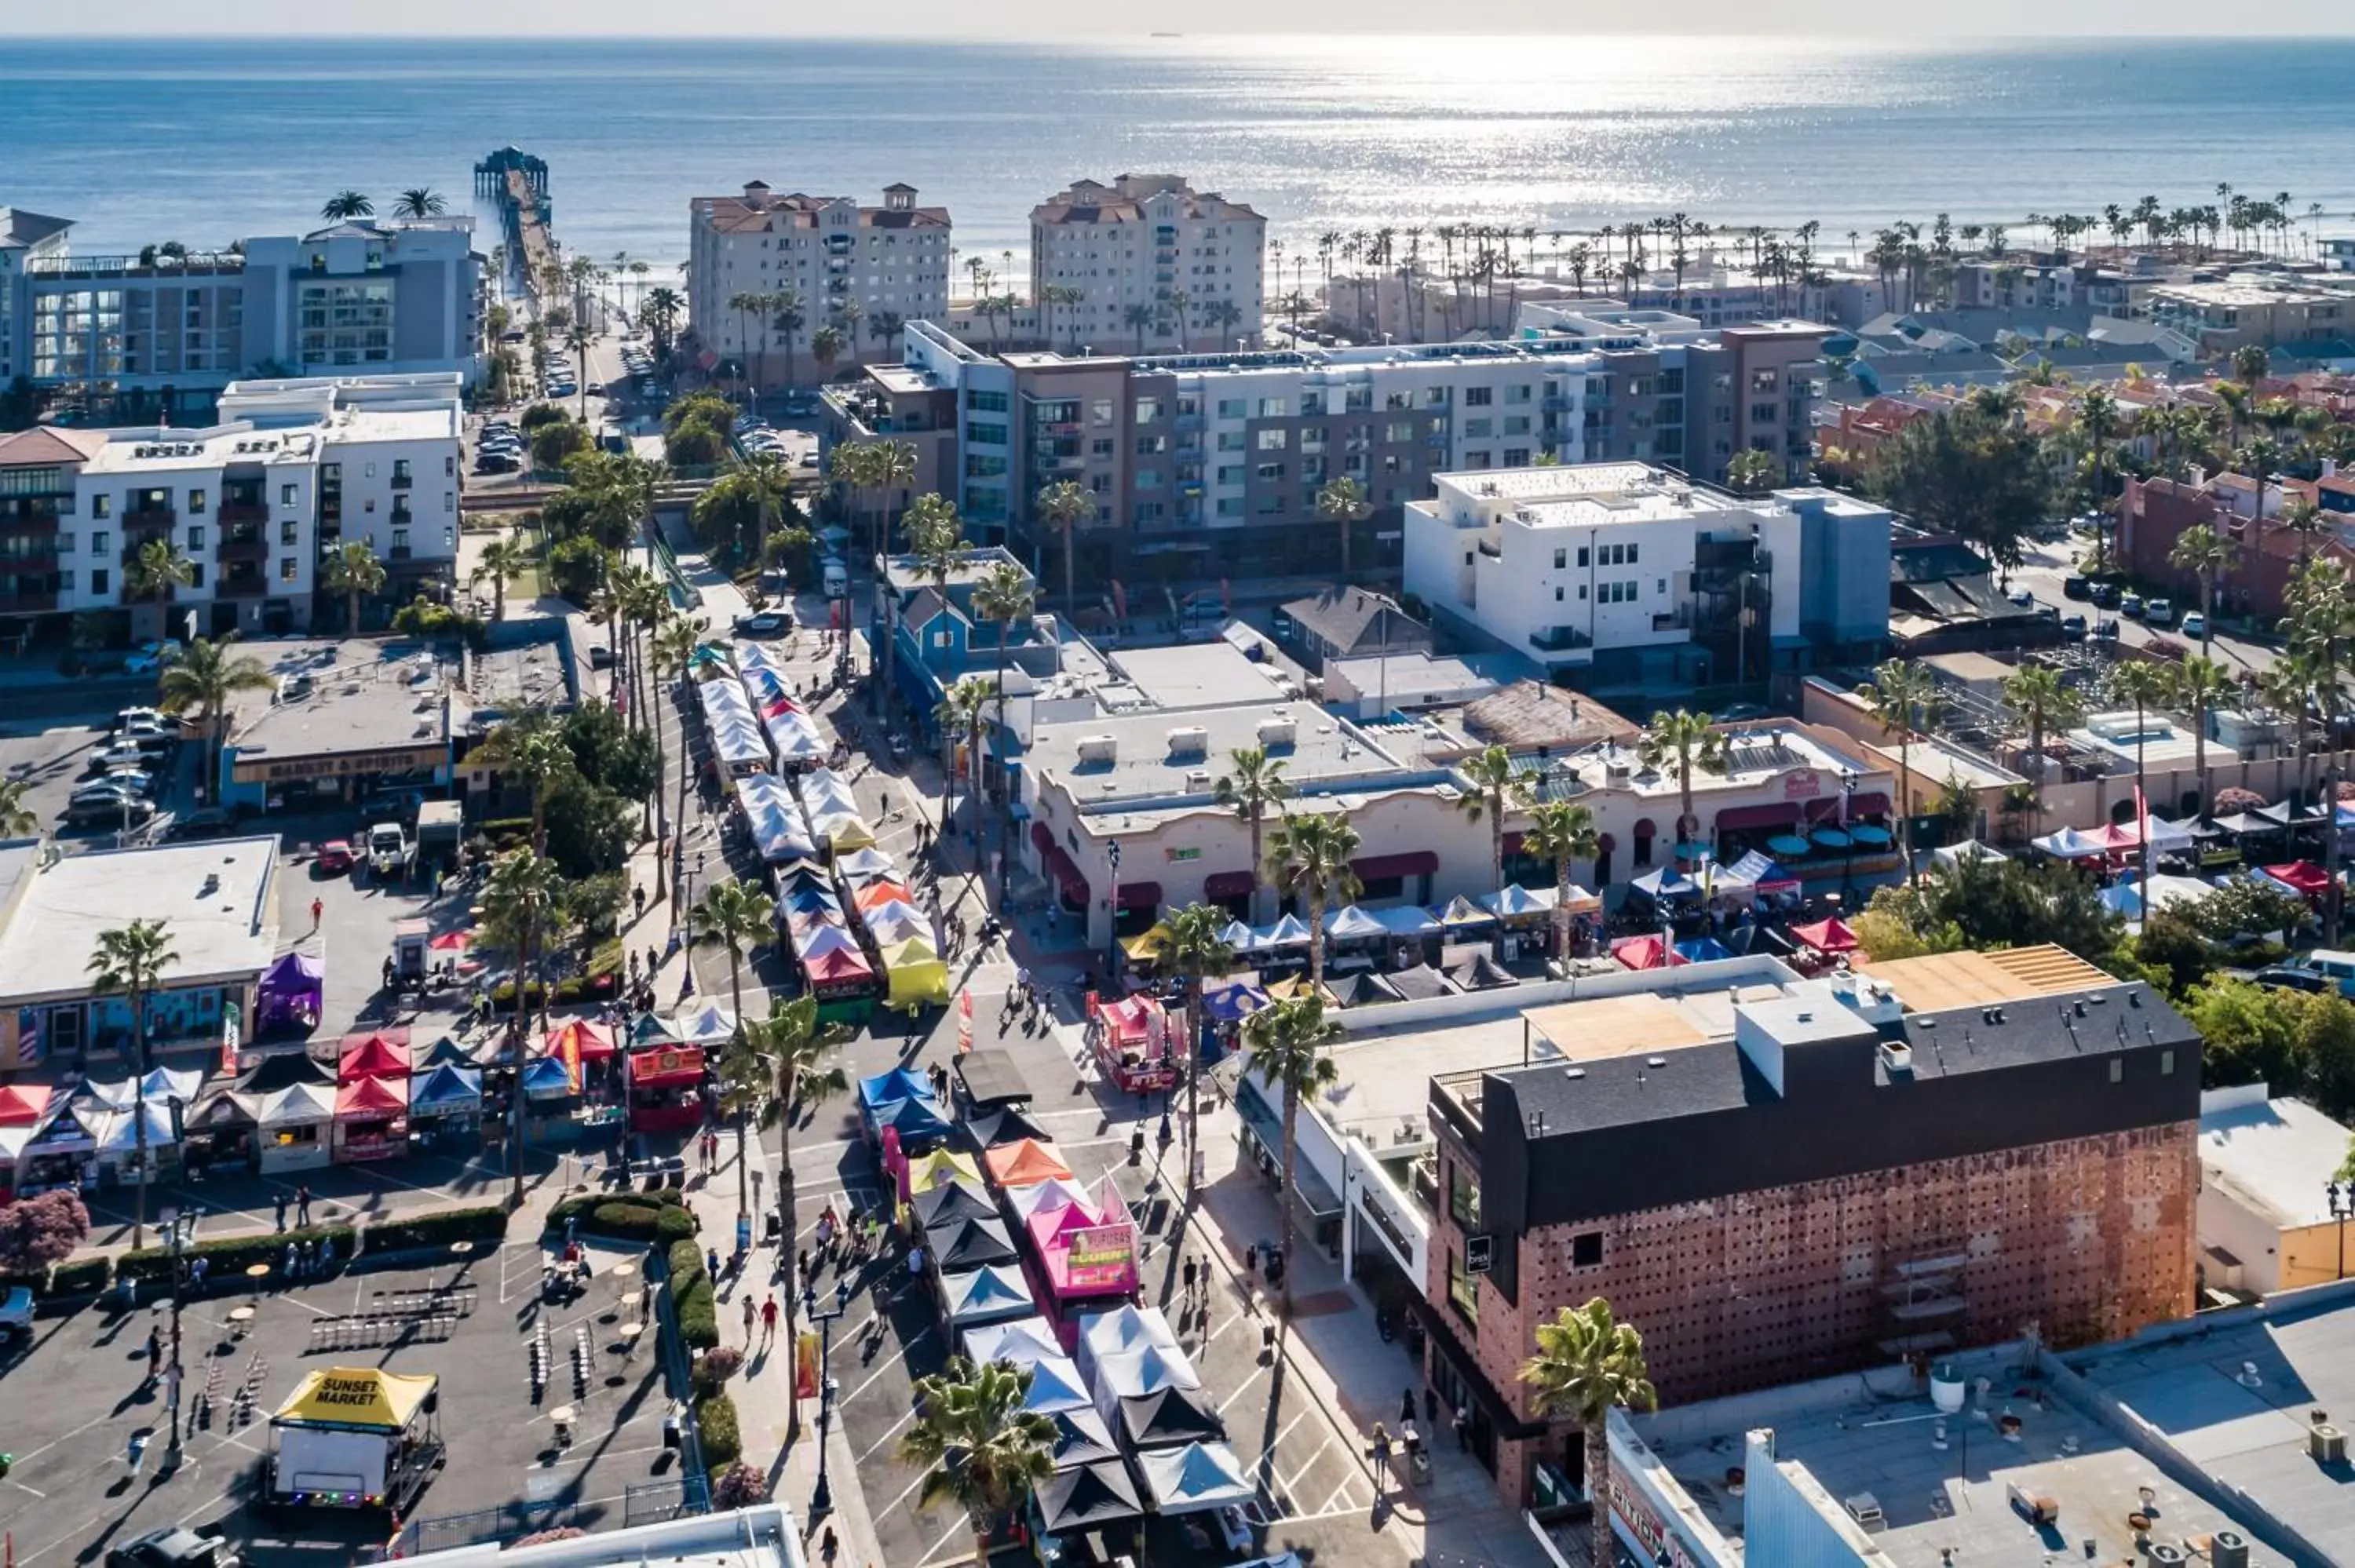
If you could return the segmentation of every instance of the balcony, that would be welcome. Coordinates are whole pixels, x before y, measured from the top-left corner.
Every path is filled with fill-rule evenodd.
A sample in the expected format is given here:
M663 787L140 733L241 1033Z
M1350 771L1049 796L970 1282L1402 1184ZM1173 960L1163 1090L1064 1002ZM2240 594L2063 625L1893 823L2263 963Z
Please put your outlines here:
M224 527L240 524L263 524L269 521L269 508L260 502L231 502L225 499L218 509L217 519Z
M1079 456L1058 456L1047 453L1035 454L1031 465L1034 472L1070 473L1082 471L1085 466L1085 460Z
M394 545L387 552L387 560L397 563L411 560L414 554L413 547L406 545Z
M407 492L413 487L413 475L396 472L389 481L390 488L396 492Z
M127 511L123 514L122 523L126 533L137 534L146 537L158 537L171 530L176 524L176 511L169 507L150 507Z
M216 558L221 562L259 562L268 559L272 547L268 535L258 530L223 532L216 548Z
M221 576L216 586L216 595L222 598L261 598L268 590L268 579L257 572Z
M1569 626L1555 626L1533 630L1529 637L1529 645L1541 652L1567 652L1592 647L1592 638L1582 630Z

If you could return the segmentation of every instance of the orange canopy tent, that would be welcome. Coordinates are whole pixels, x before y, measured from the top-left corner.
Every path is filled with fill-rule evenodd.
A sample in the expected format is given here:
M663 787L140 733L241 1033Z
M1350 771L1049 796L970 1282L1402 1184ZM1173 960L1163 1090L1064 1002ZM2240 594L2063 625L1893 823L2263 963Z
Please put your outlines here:
M1790 927L1790 934L1797 940L1818 952L1832 954L1849 952L1859 948L1859 942L1853 931L1837 916L1818 922L1795 925Z
M887 903L899 902L913 905L915 901L911 892L902 885L888 880L879 880L857 892L855 904L861 912L870 911Z
M614 1053L615 1047L611 1038L585 1020L573 1019L549 1031L546 1038L545 1055L565 1058L568 1037L577 1038L579 1059L584 1062L609 1059Z
M38 1121L52 1097L52 1087L46 1084L28 1084L0 1086L0 1125L23 1125Z
M371 1117L398 1114L407 1110L408 1099L405 1083L385 1077L370 1076L346 1082L337 1092L335 1113L338 1117Z
M405 1077L412 1068L406 1030L346 1037L339 1057L337 1081L348 1084L357 1079L387 1076Z
M1049 1143L1035 1139L1025 1139L987 1150L983 1158L992 1181L1002 1187L1029 1186L1051 1180L1073 1180L1073 1174Z

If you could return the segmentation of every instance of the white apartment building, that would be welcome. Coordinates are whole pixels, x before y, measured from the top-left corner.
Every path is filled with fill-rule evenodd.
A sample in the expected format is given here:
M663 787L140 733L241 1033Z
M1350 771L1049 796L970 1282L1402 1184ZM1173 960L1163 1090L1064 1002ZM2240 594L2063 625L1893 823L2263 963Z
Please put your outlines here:
M1433 497L1404 507L1404 583L1433 614L1589 685L1749 686L1839 652L1877 645L1886 631L1890 514L1827 490L1788 490L1760 499L1741 499L1646 462L1616 461L1434 475Z
M135 255L75 255L69 248L71 220L0 207L0 380L25 374L37 386L91 398L90 416L196 421L210 418L215 396L233 379L270 373L298 376L455 372L470 381L477 369L483 259L474 252L471 217L341 223L300 236L259 237L226 251L170 253L153 246Z
M42 427L0 440L0 617L10 620L131 608L145 635L294 630L341 620L344 601L321 584L321 557L347 541L365 541L388 570L385 603L404 603L424 584L451 577L456 559L464 381L452 374L234 383L220 394L221 420L200 429L163 427L89 430ZM130 579L142 549L165 540L188 563L191 577L162 602L137 595Z
M846 339L837 365L899 358L899 334L906 323L942 315L947 311L953 230L947 208L918 207L916 187L898 183L886 188L880 207L863 207L848 196L775 196L764 182L748 182L741 196L693 197L690 207L689 320L708 369L726 359L740 360L753 385L767 387L822 379L826 372L809 352L817 331L837 324ZM792 313L738 311L730 302L741 296L787 294L800 302ZM780 317L798 313L799 324L781 327Z
M1264 300L1263 266L1266 218L1247 206L1195 189L1177 175L1121 175L1110 185L1081 179L1031 212L1031 293L1051 347L1148 353L1255 346L1259 343ZM1047 289L1074 290L1077 299L1051 304Z

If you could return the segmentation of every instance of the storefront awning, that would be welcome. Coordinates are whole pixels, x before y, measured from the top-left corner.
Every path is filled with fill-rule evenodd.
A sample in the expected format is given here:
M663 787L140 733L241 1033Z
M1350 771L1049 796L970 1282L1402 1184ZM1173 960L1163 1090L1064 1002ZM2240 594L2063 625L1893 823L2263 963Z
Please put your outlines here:
M1156 882L1123 882L1117 885L1116 907L1122 910L1146 909L1157 908L1162 901L1162 885Z
M1440 858L1435 852L1424 851L1364 857L1351 862L1351 869L1360 881L1365 881L1437 874Z
M1803 808L1798 802L1791 801L1730 808L1718 812L1716 821L1719 832L1780 828L1797 825L1801 821Z
M1254 890L1258 882L1253 873L1247 871L1215 873L1205 879L1204 893L1206 898L1213 901L1250 895Z

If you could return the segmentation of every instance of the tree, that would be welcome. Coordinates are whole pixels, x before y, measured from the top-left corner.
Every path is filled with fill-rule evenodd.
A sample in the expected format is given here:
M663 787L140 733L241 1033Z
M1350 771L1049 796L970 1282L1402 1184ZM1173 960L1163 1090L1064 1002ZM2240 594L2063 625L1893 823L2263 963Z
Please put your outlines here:
M161 668L159 705L165 713L195 715L207 742L205 792L208 799L218 787L218 754L225 735L229 704L237 692L274 689L275 680L257 659L229 653L236 634L230 631L218 640L194 639L180 658Z
M1243 1038L1250 1068L1283 1091L1283 1185L1280 1198L1287 1257L1297 1255L1297 1208L1291 1196L1296 1190L1297 1114L1301 1101L1319 1095L1337 1082L1338 1070L1325 1048L1343 1033L1338 1025L1325 1019L1321 983L1305 995L1280 1000L1252 1014L1243 1025ZM1290 1319L1295 1268L1284 1270L1281 1299L1282 1317Z
M2174 676L2168 666L2151 661L2138 660L2121 662L2109 675L2109 691L2113 698L2132 703L2137 714L2136 776L2140 873L2143 885L2147 887L2151 872L2151 837L2148 828L2149 807L2146 791L2144 715L2147 708L2162 705L2170 697Z
M1867 710L1887 736L1893 736L1898 744L1901 775L1898 805L1909 883L1919 880L1913 842L1913 803L1911 788L1910 747L1919 726L1917 717L1934 699L1935 681L1928 667L1917 662L1901 659L1885 662L1858 694L1864 699Z
M768 1018L741 1026L745 1048L763 1065L768 1094L759 1115L763 1130L773 1125L780 1135L779 1234L794 1234L797 1192L791 1142L793 1124L803 1110L849 1090L849 1079L836 1055L846 1036L840 1026L819 1022L816 999L806 995L781 1004ZM780 1257L784 1273L783 1297L789 1302L798 1295L793 1260ZM797 1425L797 1414L788 1418Z
M829 323L812 334L810 351L821 370L821 380L830 376L835 364L839 360L847 345L845 330L837 325Z
M682 616L666 615L653 634L649 657L658 682L666 678L674 683L685 678L699 642L696 627ZM678 824L683 837L686 821L686 797L688 779L694 770L690 763L690 748L682 713L680 744L682 764L677 772L677 805L668 820ZM668 704L664 697L648 704L655 741L658 774L668 771L663 758L661 708ZM670 869L671 854L656 854L657 885L655 895L658 901L666 896L666 880ZM670 842L667 827L663 831L666 842Z
M474 754L477 764L524 784L532 797L534 853L547 853L549 796L558 781L576 771L574 754L554 713L543 708L523 710L494 729Z
M87 1238L91 1228L88 1214L78 1192L70 1190L54 1190L0 1207L0 1274L18 1276L36 1274L69 1258Z
M371 199L363 193L351 189L346 189L330 197L323 206L320 217L330 222L340 222L374 215L375 209Z
M987 684L978 678L964 677L951 685L932 711L932 721L941 732L943 745L943 796L941 827L943 837L954 832L954 797L958 773L954 751L961 741L966 746L967 776L975 779L975 836L977 842L981 810L977 800L980 738L989 708L990 694Z
M400 218L422 219L443 215L447 209L446 200L438 193L427 187L412 187L402 192L394 204L393 216Z
M1317 491L1315 508L1319 520L1339 525L1341 573L1339 581L1346 587L1352 578L1352 541L1358 524L1372 515L1373 510L1365 484L1354 478L1344 474L1329 481Z
M134 1132L138 1176L133 1249L143 1247L151 1167L145 1083L149 1069L149 1000L181 960L164 919L137 918L126 926L101 931L87 963L91 991L99 995L125 996L131 1016L132 1071L134 1080Z
M748 951L774 938L773 902L755 882L730 881L710 885L689 912L689 927L696 941L724 945L730 965L731 1006L741 1028L743 1021L741 968Z
M346 632L355 636L361 630L361 599L383 590L388 576L386 568L367 541L355 539L342 542L326 556L320 579L328 591L344 595L346 602Z
M2214 591L2218 578L2230 567L2238 550L2232 538L2206 524L2198 524L2182 530L2170 551L2168 563L2178 570L2190 572L2196 577L2202 617L2201 650L2206 654L2213 639Z
M1675 830L1678 858L1682 858L1682 847L1697 834L1700 823L1693 809L1693 779L1696 771L1721 772L1724 770L1724 737L1710 714L1681 709L1656 712L1638 741L1638 757L1646 768L1674 775L1679 792L1679 815Z
M27 805L31 780L25 779L0 779L0 838L20 838L34 835L40 831L41 818Z
M2108 502L2105 466L2109 445L2118 422L2119 411L2116 400L2107 388L2097 384L2087 387L2076 399L2074 409L2078 432L2092 465L2091 510L2098 516L2105 512ZM2097 567L2110 535L2110 524L2096 521L2095 553Z
M1521 795L1521 776L1506 747L1494 744L1463 762L1458 770L1468 788L1457 798L1457 809L1470 821L1488 821L1491 842L1491 889L1500 894L1503 886L1503 847L1505 818L1508 805Z
M2074 724L2083 715L2083 703L2075 690L2063 683L2057 672L2041 665L2023 665L2004 682L2003 694L2007 705L2028 725L2029 736L2030 779L2036 794L2036 808L2041 827L2041 789L2048 759L2044 756L2045 738L2052 729Z
M792 498L793 470L784 458L773 452L754 452L733 461L695 503L694 513L699 538L739 536L744 521L751 520L754 527L753 562L764 561L770 532L798 514ZM740 547L735 553L740 566L743 556Z
M1727 471L1728 483L1738 495L1762 495L1774 487L1783 477L1782 468L1772 453L1753 449L1745 449L1733 454L1728 463Z
M1865 477L1868 492L1929 531L1954 534L2006 567L2017 566L2021 559L2020 542L2051 512L2051 470L2033 434L1975 399L1934 417L1910 422L1896 439L1878 448Z
M1196 902L1164 919L1165 931L1158 957L1162 967L1183 980L1185 988L1185 1067L1188 1091L1187 1108L1188 1186L1190 1193L1193 1183L1193 1156L1199 1146L1198 1078L1203 1021L1202 1003L1205 980L1228 973L1235 967L1237 952L1220 935L1230 921L1225 911L1213 905Z
M1272 757L1264 747L1239 747L1230 753L1231 771L1215 780L1215 802L1249 824L1251 863L1254 883L1252 897L1252 918L1260 919L1260 889L1266 885L1263 832L1269 811L1292 798L1294 791L1284 775L1285 760Z
M518 849L498 857L485 883L482 901L484 931L496 945L515 953L512 1033L517 1046L510 1062L518 1078L511 1093L510 1135L514 1150L511 1171L511 1205L519 1206L523 1201L522 1096L520 1086L530 993L537 977L536 967L559 916L564 888L562 876L553 863L531 849ZM542 1024L546 1022L548 987L540 986Z
M2194 815L2206 816L2209 807L2209 778L2204 761L2210 716L2235 690L2235 682L2222 663L2201 655L2192 655L2169 670L2172 700L2181 704L2194 726L2196 804Z
M653 337L655 355L658 359L667 357L679 322L685 317L686 302L676 291L666 286L655 286L639 302L638 320Z
M542 423L531 435L529 445L534 465L541 470L561 470L574 455L589 450L590 443L586 428L568 418Z
M2267 486L2281 477L2286 455L2280 443L2271 437L2260 435L2243 445L2233 454L2236 464L2250 476L2254 499L2249 537L2252 546L2261 547L2264 530L2264 507Z
M1583 1436L1586 1490L1593 1502L1593 1562L1614 1563L1619 1556L1612 1519L1607 1419L1612 1409L1652 1410L1658 1401L1648 1375L1641 1335L1633 1326L1616 1320L1607 1301L1597 1296L1581 1308L1561 1308L1553 1322L1535 1327L1536 1351L1519 1366L1518 1379L1530 1386L1532 1413L1539 1416L1567 1415L1578 1421Z
M1065 480L1043 488L1036 500L1039 522L1061 534L1063 597L1067 612L1076 611L1075 568L1076 533L1082 524L1093 520L1097 514L1097 503L1093 495L1077 482Z
M1034 1490L1052 1477L1057 1430L1051 1418L1023 1406L1035 1370L996 1361L978 1364L956 1355L939 1374L917 1380L917 1419L898 1447L902 1462L926 1467L916 1501L920 1509L952 1500L964 1510L973 1531L976 1568L987 1568L990 1539L1000 1518L1019 1510Z
M1341 814L1305 813L1285 816L1278 825L1268 851L1267 872L1280 891L1300 895L1305 903L1310 930L1310 978L1312 993L1322 995L1326 938L1324 917L1328 902L1337 896L1345 900L1357 896L1360 885L1350 863L1361 846L1360 837Z
M494 595L494 622L503 620L505 596L507 587L530 569L532 557L528 547L511 537L503 536L485 545L477 556L477 565L470 581L477 588L485 579L491 583Z
M1523 852L1551 862L1555 867L1557 900L1553 913L1557 957L1567 966L1571 952L1571 866L1574 861L1591 862L1600 853L1600 839L1594 814L1588 807L1568 801L1532 801L1529 807L1529 826L1523 832Z
M1142 357L1146 351L1145 334L1154 323L1155 313L1151 304L1139 302L1127 305L1123 312L1123 323L1135 333L1135 353Z
M1005 728L1007 654L1009 631L1016 623L1031 620L1036 609L1035 590L1029 575L1013 562L1001 560L988 568L975 587L972 602L975 616L995 627L996 665L994 683L996 729L1002 734ZM1000 904L1006 901L1012 860L1010 846L1000 844ZM1010 818L1001 813L997 817L1002 833L1010 828Z
M766 308L771 326L783 336L787 361L786 385L790 387L798 385L795 336L806 323L805 300L798 290L787 286L766 296Z
M167 537L150 540L141 546L125 574L123 588L125 598L154 606L154 624L160 630L165 618L162 607L177 588L192 584L196 575L195 565L180 553L173 541Z

